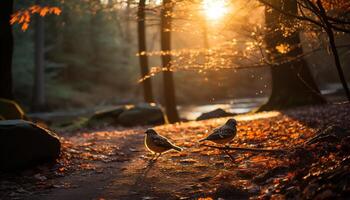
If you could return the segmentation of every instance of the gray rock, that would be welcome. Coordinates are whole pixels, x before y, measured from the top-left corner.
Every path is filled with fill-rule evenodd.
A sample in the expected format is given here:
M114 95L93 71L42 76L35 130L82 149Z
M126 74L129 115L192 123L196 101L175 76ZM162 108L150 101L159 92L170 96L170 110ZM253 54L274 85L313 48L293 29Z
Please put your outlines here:
M0 170L11 170L28 167L47 161L51 161L56 159L59 157L61 144L58 138L55 134L48 130L42 128L30 122L22 120L4 120L0 122Z
M100 111L96 112L88 121L88 126L109 125L118 125L119 123L118 118L121 113L127 110L127 106L119 106L108 110Z
M227 112L224 110L220 108L216 109L212 111L206 113L202 113L196 120L198 121L203 120L214 118L227 117L231 116L235 116L237 114Z
M118 119L119 123L125 126L150 125L152 125L163 124L165 121L163 113L160 107L154 104L141 104L130 108L125 111L119 115Z

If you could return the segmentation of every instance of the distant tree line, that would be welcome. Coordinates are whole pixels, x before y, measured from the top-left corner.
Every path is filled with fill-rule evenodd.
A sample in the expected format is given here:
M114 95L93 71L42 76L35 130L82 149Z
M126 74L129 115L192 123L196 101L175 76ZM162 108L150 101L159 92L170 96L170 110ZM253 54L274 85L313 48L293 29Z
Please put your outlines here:
M98 82L107 81L100 75L103 70L117 70L109 65L113 62L127 62L130 54L128 48L120 48L116 45L109 42L99 29L103 29L106 32L117 32L123 37L122 43L131 43L130 20L132 15L137 17L137 24L138 50L141 79L146 77L141 83L143 91L143 98L145 102L154 102L154 88L149 75L154 73L149 67L149 59L147 39L147 14L150 10L149 4L153 5L153 13L159 13L158 17L160 38L159 39L160 51L166 53L160 53L162 63L161 70L163 77L163 89L164 105L169 122L173 123L180 120L177 110L177 106L173 68L175 61L171 53L173 49L171 43L173 24L176 19L173 14L185 1L180 2L169 0L163 0L162 4L154 6L154 2L145 0L135 1L129 0L122 2L110 0L104 3L98 0L92 0L84 5L79 5L79 9L75 10L77 16L72 16L72 12L63 11L77 8L76 3L72 2L61 4L62 13L60 19L45 25L51 28L63 28L63 33L60 37L57 33L53 32L45 38L45 30L44 19L36 15L34 19L35 23L35 67L33 93L33 110L39 110L46 105L45 95L45 74L44 61L46 55L58 63L66 63L74 67L68 69L79 71L78 76L85 76L84 71L89 70L93 71L94 76L91 80ZM260 110L265 110L285 108L299 105L325 103L325 101L303 57L303 50L300 37L301 24L318 28L318 32L324 32L327 36L338 74L346 95L350 100L350 94L339 56L335 40L335 33L340 32L346 34L350 33L349 8L349 3L345 1L297 0L293 1L281 0L256 0L265 6L265 22L263 62L271 67L272 83L272 92L268 102ZM3 1L1 5L0 24L2 31L0 37L1 42L0 77L0 98L13 99L12 72L13 37L10 21L13 10L13 1ZM79 24L90 28L89 34L81 36L74 35L79 14L89 13L89 17L79 20ZM126 23L124 28L120 27L119 18L115 16L115 7L126 12ZM210 48L208 42L208 28L203 20L197 20L202 23L203 39L205 48ZM48 40L58 40L52 50L46 50L44 42ZM108 55L108 51L117 50L124 53L124 58L118 58ZM280 45L286 45L287 50L283 52L276 47ZM114 27L107 25L109 16L113 19ZM67 79L77 79L69 74L61 76ZM74 59L73 54L80 54L79 60ZM36 5L42 5L42 0L36 0ZM286 27L291 28L286 35ZM121 78L128 78L130 74ZM78 46L76 41L80 41Z

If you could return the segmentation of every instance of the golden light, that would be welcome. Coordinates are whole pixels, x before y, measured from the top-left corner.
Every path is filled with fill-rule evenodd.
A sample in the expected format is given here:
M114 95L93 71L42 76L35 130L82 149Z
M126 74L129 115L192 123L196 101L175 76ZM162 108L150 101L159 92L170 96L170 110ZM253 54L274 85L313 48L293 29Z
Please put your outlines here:
M163 1L164 0L155 0L154 3L154 4L159 5L161 5Z
M228 12L229 11L228 6L228 1L226 0L203 0L202 5L204 13L208 20L216 21L220 19L225 16Z

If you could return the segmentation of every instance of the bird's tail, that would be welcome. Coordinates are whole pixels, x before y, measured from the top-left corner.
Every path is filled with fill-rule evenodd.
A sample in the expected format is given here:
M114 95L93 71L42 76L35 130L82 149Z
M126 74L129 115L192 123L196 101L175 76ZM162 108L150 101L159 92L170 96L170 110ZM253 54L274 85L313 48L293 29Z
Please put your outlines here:
M208 139L206 138L200 140L197 142L202 142Z
M173 145L173 149L177 151L182 151L182 148L181 148L177 146Z

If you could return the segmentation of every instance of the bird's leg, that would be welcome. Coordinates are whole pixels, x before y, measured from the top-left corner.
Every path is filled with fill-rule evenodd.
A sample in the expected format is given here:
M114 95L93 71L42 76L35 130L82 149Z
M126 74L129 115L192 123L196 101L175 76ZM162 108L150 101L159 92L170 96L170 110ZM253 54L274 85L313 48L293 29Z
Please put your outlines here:
M223 150L226 155L228 155L231 160L231 161L235 161L235 160L229 152L228 153L229 146L230 145L226 144L225 143L224 148Z
M151 157L150 162L153 162L157 155L157 153L154 153L152 159Z
M156 160L158 155L157 154L159 153L155 153L152 159L152 161L155 161Z
M158 154L158 156L156 152L150 161L149 161L151 165L153 162L154 162L160 157L161 153Z
M161 153L157 154L159 155L153 160L156 161L161 155Z

